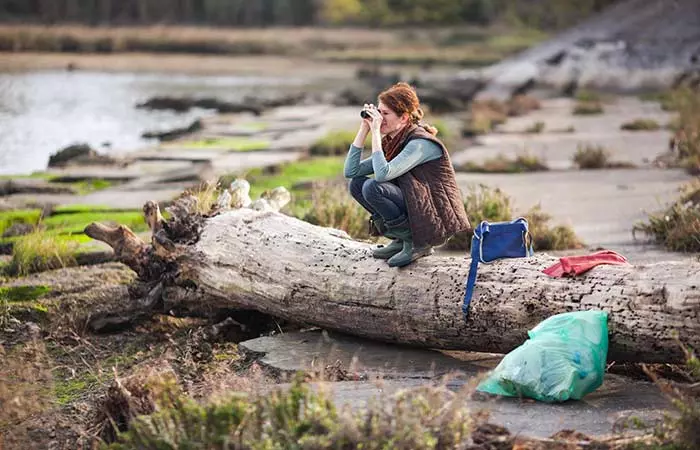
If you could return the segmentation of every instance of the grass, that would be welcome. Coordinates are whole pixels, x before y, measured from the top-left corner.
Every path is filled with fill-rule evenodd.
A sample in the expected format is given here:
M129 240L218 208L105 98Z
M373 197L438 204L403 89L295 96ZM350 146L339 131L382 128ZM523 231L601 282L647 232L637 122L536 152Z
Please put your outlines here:
M455 393L443 386L433 387L428 386L402 391L391 397L371 400L364 410L357 411L350 408L337 409L326 388L312 389L299 374L289 388L258 395L235 394L214 402L201 404L181 395L171 395L160 403L154 414L139 417L132 421L129 431L118 436L118 441L109 446L110 450L151 449L169 448L178 449L192 448L317 449L365 448L370 449L411 449L462 448L469 442L471 431L477 420L466 407L467 387Z
M514 214L510 197L498 189L494 189L484 185L474 185L469 187L467 194L464 199L464 205L471 224L474 228L482 221L497 222L510 221L519 216ZM540 206L536 205L523 215L528 220L530 232L533 237L535 250L559 250L581 248L583 244L570 227L559 225L554 227L550 226L551 216L543 212ZM472 232L456 234L444 245L447 250L470 250Z
M303 28L286 28L282 27L234 29L176 26L114 27L3 25L0 29L0 51L26 52L107 53L135 52L228 55L274 55L311 57L325 60L366 62L375 61L403 64L445 64L465 66L480 66L492 63L545 39L546 34L529 29L509 27L437 27L425 30L349 28L327 27ZM470 33L470 39L464 39L465 33ZM412 38L405 37L410 33Z
M347 154L349 148L355 138L356 132L345 130L336 130L328 133L313 143L309 149L310 154L314 156L328 156L343 155Z
M598 101L578 101L575 105L572 112L575 115L598 115L604 113L604 109L602 103Z
M664 211L657 213L649 214L647 221L636 224L633 229L633 233L640 232L648 236L654 241L672 251L687 252L700 252L700 180L695 180L682 188L680 197Z
M586 170L590 169L619 168L635 168L634 164L627 162L611 161L611 152L602 146L598 145L583 144L578 146L577 150L573 157L573 162L579 169Z
M39 221L42 215L42 211L39 209L22 209L20 210L13 210L0 212L0 237L4 234L6 230L14 224L19 224L36 225Z
M74 254L76 247L75 243L57 239L53 236L36 229L35 231L16 240L13 247L12 258L5 271L11 275L25 276L31 273L60 268L70 266L75 264Z
M545 162L535 155L525 153L516 155L515 159L511 159L501 154L493 158L488 159L481 164L477 164L472 162L467 162L454 168L457 171L465 172L488 173L520 173L541 171L545 171L549 170Z
M530 134L537 134L542 133L545 129L545 123L541 121L537 121L539 122L536 122L532 125L524 130L525 133Z
M251 184L250 196L254 201L265 191L280 186L284 186L293 194L301 194L309 191L311 182L329 180L333 178L342 177L344 162L344 157L331 156L325 157L313 158L280 165L265 169L254 169L246 173L245 177ZM231 175L220 178L221 185L227 186L240 175Z
M301 219L316 225L344 230L352 237L358 239L370 239L367 220L368 214L349 194L346 186L335 183L315 183L312 189L311 206Z
M207 138L205 139L190 141L176 141L162 146L165 148L181 148L205 150L219 149L240 152L256 151L265 150L270 148L270 141L266 140L243 138Z
M49 286L41 285L36 285L34 286L0 287L0 299L9 302L18 302L33 301L42 297L51 292L51 288Z
M622 130L633 131L652 131L659 130L661 127L659 123L652 119L636 119L632 121L622 124L621 127Z
M541 107L540 101L533 97L525 95L518 95L504 102L493 99L475 101L471 105L463 129L462 134L466 137L489 133L494 130L496 126L505 123L508 117L519 116L526 114Z
M678 113L674 138L676 150L675 157L677 165L684 168L690 173L696 175L700 175L700 92L687 88L681 88L672 92L669 97L669 102Z

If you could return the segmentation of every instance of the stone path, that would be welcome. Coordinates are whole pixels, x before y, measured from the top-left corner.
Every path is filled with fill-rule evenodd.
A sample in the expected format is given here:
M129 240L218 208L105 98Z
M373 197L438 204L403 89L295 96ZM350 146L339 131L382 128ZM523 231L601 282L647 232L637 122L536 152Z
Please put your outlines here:
M271 370L284 374L291 374L299 370L318 370L339 361L352 377L358 377L363 381L344 381L331 383L331 391L337 403L360 408L371 399L430 382L439 382L441 375L462 374L447 383L449 389L458 390L495 366L500 360L500 355L459 352L446 353L384 344L343 335L317 331L281 334L273 337L263 337L240 343L240 348L245 352L259 358L261 364ZM603 435L611 433L613 425L625 418L635 417L650 424L662 417L661 410L670 406L655 386L650 383L607 373L603 386L580 401L572 401L562 404L548 404L526 400L478 396L470 398L468 405L475 410L488 409L492 422L505 426L514 434L545 437L563 429L573 429L591 435Z

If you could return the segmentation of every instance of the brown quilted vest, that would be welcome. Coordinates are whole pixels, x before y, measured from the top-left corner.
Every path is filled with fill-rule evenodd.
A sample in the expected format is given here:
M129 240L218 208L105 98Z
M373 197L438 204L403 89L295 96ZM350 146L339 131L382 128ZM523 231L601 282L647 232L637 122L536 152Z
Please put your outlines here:
M418 127L413 133L408 136L403 144L403 149L412 139L427 139L439 145L443 152L443 156L437 159L426 162L415 167L395 180L405 197L409 220L414 246L419 247L427 245L435 246L440 245L455 233L469 229L470 224L466 214L461 193L456 182L454 169L445 146L442 142L422 127Z

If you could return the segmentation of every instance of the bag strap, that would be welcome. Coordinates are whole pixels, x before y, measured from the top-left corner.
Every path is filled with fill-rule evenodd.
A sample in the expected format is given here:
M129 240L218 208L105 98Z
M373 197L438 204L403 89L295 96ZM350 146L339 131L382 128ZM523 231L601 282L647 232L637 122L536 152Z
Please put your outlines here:
M477 271L480 257L479 252L480 248L478 244L481 240L477 238L473 238L471 248L471 263L466 284L465 296L463 302L462 309L465 320L468 318L469 309L477 276Z

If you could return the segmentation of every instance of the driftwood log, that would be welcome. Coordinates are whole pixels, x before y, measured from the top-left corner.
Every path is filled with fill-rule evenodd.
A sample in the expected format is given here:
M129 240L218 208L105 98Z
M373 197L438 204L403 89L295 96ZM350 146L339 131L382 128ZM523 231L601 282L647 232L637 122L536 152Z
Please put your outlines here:
M480 267L469 319L465 322L460 309L469 263L468 257L430 256L403 268L389 268L384 261L371 258L371 244L353 240L343 231L316 226L274 211L245 208L227 210L221 203L205 216L199 215L195 197L182 197L169 209L171 220L163 220L157 204L150 202L143 209L154 235L148 245L124 226L110 227L92 223L85 233L112 246L118 259L136 271L146 287L144 305L154 305L160 300L168 305L187 303L188 310L223 308L254 310L290 321L309 324L377 340L433 348L507 353L527 339L527 330L554 313L601 308L609 313L609 360L637 362L672 362L684 360L678 341L700 349L700 262L667 262L638 266L600 266L577 278L551 278L540 272L558 259L541 253L532 258L505 260Z

